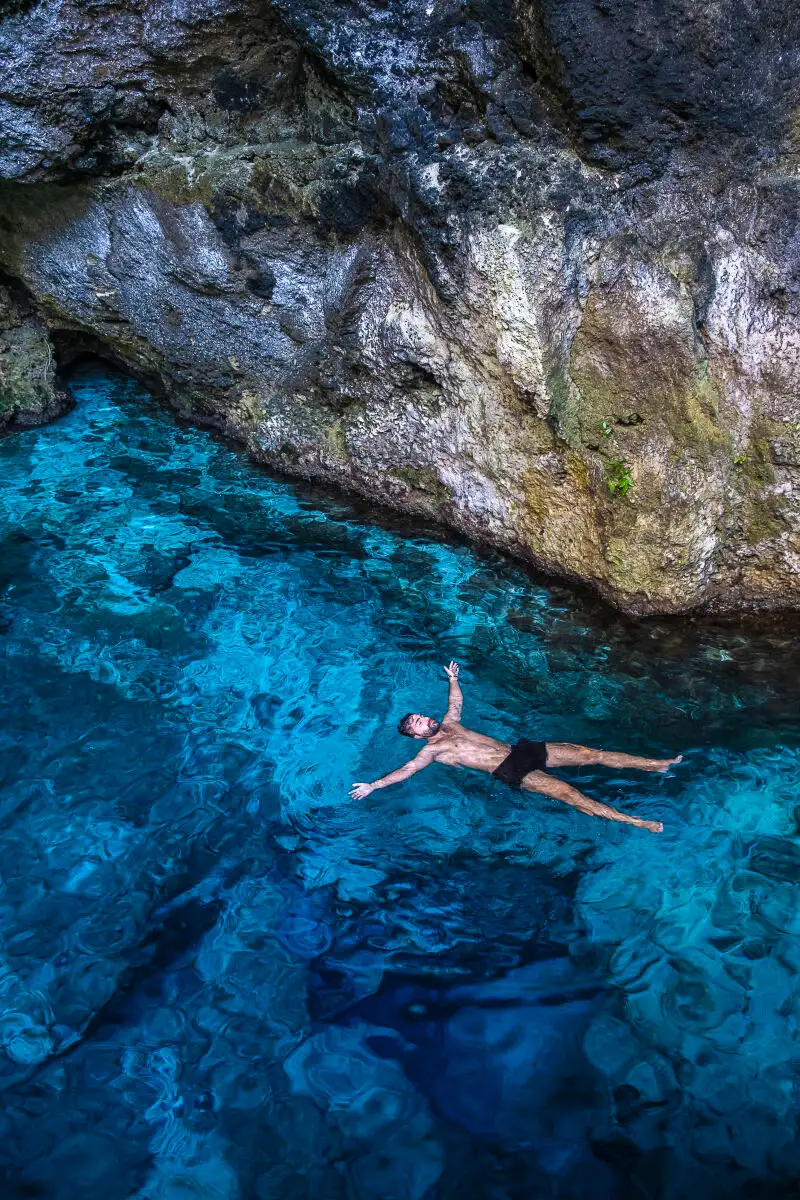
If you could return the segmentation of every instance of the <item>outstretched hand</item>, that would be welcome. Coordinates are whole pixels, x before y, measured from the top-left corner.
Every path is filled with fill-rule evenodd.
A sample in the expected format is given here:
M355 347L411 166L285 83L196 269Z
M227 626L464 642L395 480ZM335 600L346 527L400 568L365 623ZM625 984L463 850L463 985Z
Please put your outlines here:
M457 680L459 675L459 667L456 661L451 661L448 666L443 668L449 679L453 680Z
M359 800L366 798L374 789L373 785L368 783L355 783L349 793L352 799Z

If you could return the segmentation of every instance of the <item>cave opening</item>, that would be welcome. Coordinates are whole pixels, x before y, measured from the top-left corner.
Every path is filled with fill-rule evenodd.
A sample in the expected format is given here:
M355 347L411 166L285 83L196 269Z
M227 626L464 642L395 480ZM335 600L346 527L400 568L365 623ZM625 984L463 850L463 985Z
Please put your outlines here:
M57 367L57 379L60 387L66 388L76 371L87 363L103 364L110 367L115 371L137 380L158 400L165 400L167 391L163 378L159 372L131 361L118 353L98 336L85 330L55 326L49 332Z

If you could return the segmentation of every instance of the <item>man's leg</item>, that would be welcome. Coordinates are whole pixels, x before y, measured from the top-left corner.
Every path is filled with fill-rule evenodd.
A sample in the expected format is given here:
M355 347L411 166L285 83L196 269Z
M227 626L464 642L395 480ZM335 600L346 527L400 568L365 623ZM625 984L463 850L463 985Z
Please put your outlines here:
M594 749L575 744L547 742L546 746L547 752L547 766L553 768L578 766L599 765L619 769L634 769L652 772L662 772L667 770L670 766L682 761L682 756L663 760L640 757L618 752L613 752Z
M594 801L566 783L539 771L532 771L524 777L521 784L522 790L540 793L560 800L590 815L602 817L614 821L628 824L647 829L652 832L660 832L664 829L661 822L644 820L626 815L610 806Z

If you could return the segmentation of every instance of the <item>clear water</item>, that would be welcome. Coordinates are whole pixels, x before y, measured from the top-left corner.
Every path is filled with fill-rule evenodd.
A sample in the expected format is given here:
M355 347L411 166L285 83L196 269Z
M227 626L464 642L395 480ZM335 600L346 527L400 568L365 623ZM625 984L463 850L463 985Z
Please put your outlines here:
M751 633L696 623L632 624L567 589L541 586L508 561L269 476L207 433L178 426L135 384L87 367L73 381L78 407L57 424L0 441L0 664L4 720L0 738L0 1082L0 1195L88 1200L533 1198L787 1196L799 1175L798 1079L800 657L791 627ZM356 805L347 788L401 763L412 748L394 729L405 710L441 713L447 689L440 665L454 656L463 664L466 723L499 735L570 740L656 755L687 755L672 777L565 772L590 794L665 824L662 836L603 822L471 773L438 767Z

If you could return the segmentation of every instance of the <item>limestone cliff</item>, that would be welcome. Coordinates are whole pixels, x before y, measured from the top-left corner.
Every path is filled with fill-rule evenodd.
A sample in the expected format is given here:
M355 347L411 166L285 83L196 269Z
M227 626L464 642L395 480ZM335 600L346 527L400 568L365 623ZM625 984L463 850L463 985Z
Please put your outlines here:
M0 266L16 291L13 325L63 361L83 346L97 349L158 385L177 411L230 433L255 457L297 475L329 480L401 509L427 514L566 577L588 581L620 608L637 613L800 606L800 247L796 232L800 186L800 12L774 0L260 0L17 0L0 8ZM2 394L2 406L24 408L33 368Z

